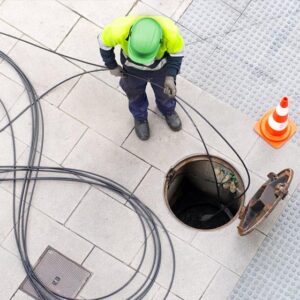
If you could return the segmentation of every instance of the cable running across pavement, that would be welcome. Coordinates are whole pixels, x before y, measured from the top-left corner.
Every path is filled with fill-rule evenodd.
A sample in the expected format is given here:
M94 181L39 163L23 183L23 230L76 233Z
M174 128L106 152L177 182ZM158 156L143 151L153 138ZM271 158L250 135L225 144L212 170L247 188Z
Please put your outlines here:
M15 118L11 119L7 110L1 99L0 101L6 115L8 123L0 129L0 133L9 127L11 133L13 150L13 165L4 166L0 166L0 173L10 173L12 177L0 179L4 181L11 181L13 184L13 209L14 231L16 242L22 263L30 281L38 296L42 299L49 299L49 295L54 299L62 300L60 299L74 300L71 298L65 297L49 290L39 279L36 275L32 265L28 256L28 223L30 215L30 210L37 181L63 181L78 182L107 189L119 195L129 202L130 205L137 215L140 221L144 238L143 251L141 259L136 270L130 279L120 287L108 294L94 299L105 299L118 293L130 284L136 276L141 268L146 256L150 237L152 242L154 254L150 270L145 280L134 293L126 299L142 299L154 284L160 270L162 251L160 234L158 228L162 229L167 238L171 253L173 266L170 274L170 280L164 300L166 299L171 289L174 280L175 272L175 254L171 239L166 229L157 216L134 195L124 187L109 178L91 172L69 168L57 168L41 166L41 162L44 140L44 123L42 110L40 100L54 89L67 81L85 74L108 70L105 66L100 65L85 61L62 54L8 34L0 32L0 34L16 39L65 58L102 68L97 70L85 71L72 76L58 83L45 92L39 97L30 81L23 72L15 63L15 62L4 53L0 51L0 57L4 59L17 73L21 79L28 95L29 105L16 116ZM23 115L28 109L30 111L32 123L30 149L27 164L23 166L18 166L16 162L16 150L15 137L13 127L13 122ZM248 183L245 189L235 200L243 196L250 186L250 176L247 168L244 162L237 152L215 127L198 111L183 99L177 96L177 102L189 118L196 130L204 146L212 168L216 183L216 187L219 196L219 189L213 166L212 160L205 142L195 122L183 105L185 105L198 114L204 121L208 123L227 144L237 156L245 169L248 179ZM20 181L22 184L22 188L19 205L16 200L16 183ZM220 211L226 211L228 204L226 206L220 203ZM134 76L130 74L125 74L128 76ZM146 234L151 231L150 236ZM216 212L214 216L220 212ZM145 80L147 79L138 77Z

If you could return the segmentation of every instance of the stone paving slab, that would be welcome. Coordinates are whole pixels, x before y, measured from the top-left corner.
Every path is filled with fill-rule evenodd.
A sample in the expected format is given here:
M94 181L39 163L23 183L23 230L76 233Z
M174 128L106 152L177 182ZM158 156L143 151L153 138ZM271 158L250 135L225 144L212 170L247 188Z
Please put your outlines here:
M142 0L143 2L157 10L161 13L169 17L170 17L175 13L177 9L184 1L185 0L163 0L165 1L157 0Z
M0 188L1 207L0 214L0 245L13 228L14 225L13 222L12 216L13 206L11 194L10 194L6 191L4 189Z
M1 51L5 53L9 52L12 48L17 42L18 41L9 38L2 35L0 35L1 49ZM0 25L1 31L9 34L14 35L18 37L21 37L22 33L17 30L11 26L1 20L0 21ZM1 6L1 1L0 4ZM1 58L0 60L1 62Z
M30 212L31 216L29 221L28 240L29 249L28 250L30 260L34 264L44 251L48 245L50 245L57 250L70 258L70 259L80 263L85 259L93 247L93 245L69 230L65 227L42 213L36 209L32 207ZM0 246L8 250L18 257L18 251L15 242L15 237L12 231Z
M149 168L149 165L108 140L92 131L93 130L88 130L84 135L65 161L63 165L67 167L70 166L77 168L94 172L103 176L106 176L126 187L127 189L132 190L136 187L140 180L146 173Z
M21 28L23 32L30 35L31 37L45 45L49 46L50 48L55 49L63 39L64 37L76 22L78 20L79 16L64 7L55 1L46 1L30 0L26 1L6 0L0 7L0 17L17 28Z
M194 0L186 10L179 20L179 23L199 36L204 39L210 37L218 35L223 34L231 28L240 15L240 13L235 10L221 1L217 0Z
M252 258L255 254L258 247L259 247L265 236L256 230L246 237L239 236L236 228L239 223L238 219L220 230L205 232L198 232L194 240L192 241L192 245L207 255L238 274L241 275Z
M0 98L3 103L8 110L10 109L12 105L16 102L23 92L24 88L12 80L1 74L0 75L0 79L2 83L6 88L0 90ZM5 115L5 112L3 111L2 104L1 107L0 119L3 119Z
M119 92L110 88L110 87L98 80L86 74L78 83L64 101L60 107L65 112L84 123L88 126L117 144L122 144L133 128L133 122L131 116L125 113L128 109L128 101L126 97Z
M10 57L15 61L26 74L31 81L39 95L40 95L53 86L62 80L74 75L82 72L82 70L72 64L59 56L55 55L21 42L18 42L16 46L9 52ZM47 96L48 101L57 106L59 105L70 90L79 79L75 78L64 84ZM3 62L4 65L2 70L3 74L16 81L17 82L21 83L20 79L16 73L7 63ZM27 40L32 41L32 40L27 38Z
M109 294L117 289L127 282L134 273L134 269L116 259L97 248L94 248L90 255L84 263L83 266L93 273L92 277L84 287L80 293L80 295L87 299L92 299ZM142 285L146 278L145 276L140 273L139 272L130 285L120 292L108 298L111 299L127 299L131 295ZM152 299L160 287L155 283L151 291L142 299L148 300ZM106 284L98 284L104 282ZM123 241L125 246L126 241Z
M20 291L19 289L16 294L10 299L15 300L32 300L35 299L31 297L25 293Z
M201 298L201 300L223 300L227 298L226 296L229 295L232 290L237 282L239 278L240 277L236 274L223 267L222 266L212 281L210 285Z
M237 10L241 13L245 12L244 11L251 2L251 0L221 0L233 8Z
M191 246L172 235L171 235L176 257L176 270L174 284L171 290L174 294L184 299L194 300L200 297L218 270L220 266L219 264ZM167 240L163 232L160 233L163 249L161 270L156 281L166 289L170 281L170 272L172 265L171 256ZM153 249L149 249L149 252L141 269L142 273L146 274L149 272L153 255ZM133 267L136 267L141 255L140 252L132 264Z
M22 280L24 280L25 276L25 272L24 271L20 260L12 254L7 251L0 246L0 267L2 274L5 274L5 276L1 276L1 284L0 295L1 299L9 299L13 293L17 290L18 286Z
M183 157L196 153L203 153L203 146L198 140L182 131L178 132L172 132L168 127L165 120L153 113L149 112L148 118L149 122L151 138L142 144L133 131L125 142L122 147L148 163L165 172L173 165ZM159 157L156 153L159 146Z
M123 205L101 192L95 189L91 189L81 202L66 224L66 226L75 232L84 237L102 249L128 264L131 262L138 250L142 245L144 239L141 225L139 219L135 213L127 207ZM126 251L124 251L124 246L126 246Z
M59 2L70 8L78 14L81 15L99 25L102 27L114 19L120 16L125 15L128 13L135 2L134 0L120 0L116 1L104 0L99 1L91 0L87 0L83 1L79 0L59 0Z
M102 30L100 27L85 19L82 17L72 30L69 35L65 38L63 42L58 49L59 52L78 58L84 60L98 64L104 65L100 55L99 46L98 42L97 37ZM109 71L106 71L94 73L91 73L91 75L101 80L111 86L115 88L119 86L119 78L110 75ZM75 61L72 62L85 70L93 70L97 67ZM119 50L116 46L116 58L119 62ZM83 47L80 46L78 41L79 41L86 46Z
M275 150L261 139L259 139L247 157L245 161L248 167L256 173L261 175L266 174L271 170L274 172L278 172L285 168L289 167L294 170L294 177L289 189L289 192L292 193L300 182L300 162L299 157L300 149L295 145L291 143L280 149ZM268 162L266 165L266 161Z
M45 135L48 139L45 139L43 152L45 155L59 164L63 161L79 140L87 128L87 127L80 122L66 114L54 106L45 101L41 103L44 114L44 122L49 125L45 127ZM30 111L28 110L22 117L15 122L14 127L15 135L24 143L30 146L31 138L31 120ZM21 97L12 109L14 112L18 113L28 106L29 102L25 93ZM2 125L7 124L6 119L1 122ZM13 117L16 114L12 114Z

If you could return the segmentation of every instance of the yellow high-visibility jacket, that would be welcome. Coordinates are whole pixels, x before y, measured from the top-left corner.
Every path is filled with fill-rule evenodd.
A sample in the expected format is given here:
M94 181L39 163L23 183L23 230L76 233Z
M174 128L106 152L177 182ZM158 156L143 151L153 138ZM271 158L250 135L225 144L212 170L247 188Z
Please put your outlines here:
M121 48L126 61L124 62L125 66L143 70L157 70L166 65L168 75L176 76L179 71L183 55L184 41L180 33L178 28L172 20L166 17L160 16L126 16L115 19L113 22L105 26L101 34L99 34L98 39L100 47L100 53L107 67L111 69L117 66L113 50L115 46L119 45ZM152 18L160 24L163 32L163 37L162 42L154 63L148 66L136 64L128 59L128 38L132 25L138 20L145 17Z

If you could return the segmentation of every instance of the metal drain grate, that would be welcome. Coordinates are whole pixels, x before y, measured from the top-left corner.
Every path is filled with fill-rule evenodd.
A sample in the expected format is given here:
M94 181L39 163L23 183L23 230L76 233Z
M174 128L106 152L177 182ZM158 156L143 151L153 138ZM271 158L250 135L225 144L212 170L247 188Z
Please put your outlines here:
M49 289L60 295L72 298L76 297L79 292L83 287L85 285L91 274L90 272L85 269L80 265L72 261L68 258L49 246L47 248L40 258L34 270L36 274L45 285ZM39 299L27 276L20 288L23 291L36 299ZM54 298L49 295L49 300Z

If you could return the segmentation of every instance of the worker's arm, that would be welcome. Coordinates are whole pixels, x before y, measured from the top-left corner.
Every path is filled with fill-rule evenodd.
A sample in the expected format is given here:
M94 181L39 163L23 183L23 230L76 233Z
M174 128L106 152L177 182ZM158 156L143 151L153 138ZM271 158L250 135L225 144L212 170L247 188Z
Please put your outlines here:
M166 43L167 48L167 52L166 75L164 85L164 92L170 97L176 97L176 86L175 82L177 74L179 73L182 61L184 54L183 56L184 41L179 32L178 28L173 27L173 30L168 34L167 45Z
M170 54L167 56L166 71L166 76L171 76L175 78L176 78L177 74L179 73L183 57L183 54L181 53L179 53L178 56L173 54L174 55Z
M108 34L107 33L104 28L103 33L98 35L98 40L100 51L101 56L106 66L110 69L114 69L118 67L118 65L115 58L114 48L115 44L114 46L111 40L110 43L105 43L105 41L103 41L103 37ZM106 45L109 44L111 45Z
M183 51L184 45L184 41L182 37L179 32L178 28L176 27L171 34L168 35L167 45L166 43L168 53L167 57L166 72L166 76L171 76L175 78L178 73L179 73L183 57L184 56Z

